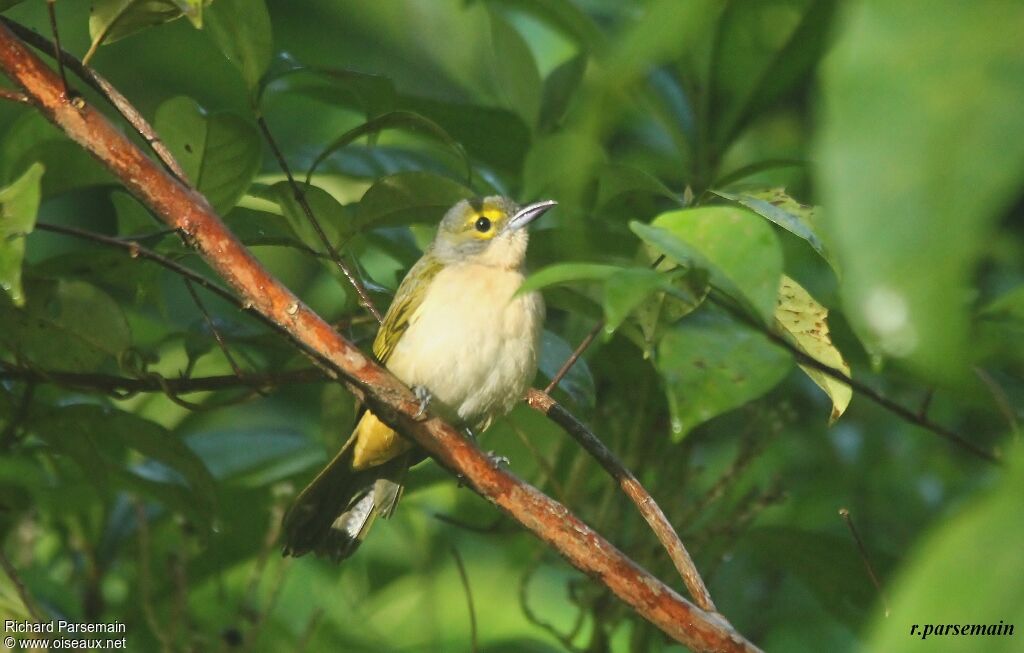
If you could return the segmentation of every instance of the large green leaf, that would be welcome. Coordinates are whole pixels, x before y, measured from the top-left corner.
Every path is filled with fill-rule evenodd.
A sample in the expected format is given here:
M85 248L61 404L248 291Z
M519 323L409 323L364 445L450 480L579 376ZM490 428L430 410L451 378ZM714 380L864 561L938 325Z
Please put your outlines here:
M1024 168L1024 120L1024 65L1019 38L1024 31L1024 4L990 0L962 0L946 4L940 12L932 3L870 0L850 5L841 36L823 71L823 125L817 147L818 175L826 220L844 276L843 295L847 316L870 347L903 360L930 380L962 378L969 370L967 283L998 214L1018 195Z
M16 306L23 306L25 301L21 280L26 237L33 230L41 198L40 181L44 171L43 164L36 163L26 171L24 175L8 186L0 189L0 289L9 295Z
M129 484L132 488L153 494L158 499L172 502L169 507L191 514L199 514L209 520L214 500L214 480L201 459L180 439L158 425L132 414L90 404L78 404L61 407L32 420L31 428L57 452L68 455L102 486L113 480L110 486L122 488ZM130 466L124 449L131 449L145 458L143 464ZM189 492L176 491L183 481Z
M42 163L48 173L42 178L42 196L48 197L76 189L99 185L114 184L116 180L94 158L50 123L40 113L33 111L22 115L13 121L0 139L0 184L6 185L21 176L33 165L38 162Z
M1024 521L1021 517L1020 500L1024 490L1024 471L1018 451L1016 460L997 487L966 506L953 518L936 521L936 528L921 544L908 552L907 563L889 592L892 617L878 617L871 630L867 650L897 652L926 650L947 653L966 653L981 650L998 653L1020 650L1019 629L1024 621L1024 584L1015 581L1024 577L1024 558L1020 554L1020 543L1024 538ZM1018 631L1010 635L1006 631L1012 628Z
M568 109L580 86L587 66L587 56L580 54L564 62L550 72L544 80L538 118L538 128L543 131L550 131L557 127Z
M281 181L269 186L255 184L252 189L253 196L276 203L292 232L301 242L318 251L325 251L324 245L301 205L295 196L291 183L287 181ZM328 240L335 245L355 232L356 226L350 207L344 206L325 190L313 185L299 183L300 188L305 200Z
M498 12L490 11L492 58L491 67L494 72L494 82L500 96L504 99L506 107L521 116L526 124L534 125L537 119L540 105L542 88L540 76L532 53L521 35Z
M7 301L5 296L0 295L0 342L7 350L17 352L37 366L47 369L92 372L104 367L114 367L121 354L130 346L132 341L130 328L120 307L110 296L88 283L62 280L55 282L35 282L26 284L27 301L21 309L1 305Z
M201 21L203 5L200 0L93 0L90 5L89 32L92 42L90 48L90 57L100 45L111 43L150 27L162 24L186 15L194 22Z
M360 229L416 223L436 224L447 211L460 200L472 197L474 192L459 183L436 174L424 172L408 172L389 176L381 179L368 189L359 203L357 213L357 224Z
M694 427L715 417L761 396L781 381L791 367L790 357L768 340L766 336L734 321L716 309L705 308L686 317L674 328L666 332L658 346L657 365L666 383L672 416L671 429L673 438L680 439Z
M208 7L205 16L205 28L223 54L241 73L249 89L254 92L258 87L262 76L269 66L273 52L273 42L270 19L264 0L217 0Z
M796 578L810 590L817 599L831 614L851 628L857 628L869 617L871 608L878 597L878 592L871 584L852 538L782 526L765 526L753 530L742 538L742 551L747 552L768 568L781 571ZM875 551L871 557L881 572L891 566L891 560ZM870 649L890 651L895 649Z
M364 136L375 136L385 129L401 129L416 133L422 133L434 138L451 149L463 162L466 168L467 178L472 176L472 168L468 156L460 144L453 138L438 124L414 112L406 111L393 111L374 117L362 124L348 130L329 144L318 154L309 167L306 177L307 184L320 163L336 152Z
M771 228L759 218L746 210L728 207L706 207L669 212L657 217L650 226L636 222L631 223L631 228L650 245L670 258L693 267L707 270L710 283L727 293L758 317L767 323L773 316L782 266L782 253L776 237Z
M267 90L300 93L328 103L360 110L368 119L395 109L397 94L393 81L385 76L345 69L307 66L287 54L279 53L273 60L261 83L260 96Z
M713 148L721 153L750 116L756 115L805 78L817 63L826 47L836 0L738 0L727 3L719 22L711 74Z
M260 166L261 148L260 136L254 127L234 114L226 113L207 114L196 102L186 97L180 96L164 101L156 111L155 128L182 166L188 178L207 198L218 213L224 214L235 205L248 188Z
M582 281L603 281L615 274L625 269L619 266L606 264L574 262L553 264L535 272L528 277L517 292L522 293L552 286Z
M723 198L739 203L804 240L838 271L834 260L818 232L819 218L819 207L800 204L790 196L780 187L765 190L736 193L718 190L711 191Z

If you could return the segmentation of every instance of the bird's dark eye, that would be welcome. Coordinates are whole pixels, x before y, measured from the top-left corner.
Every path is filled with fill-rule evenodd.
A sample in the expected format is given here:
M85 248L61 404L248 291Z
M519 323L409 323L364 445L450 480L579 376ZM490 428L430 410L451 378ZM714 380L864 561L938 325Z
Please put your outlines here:
M491 229L491 220L485 217L481 217L476 221L475 226L476 230L482 233L485 233Z

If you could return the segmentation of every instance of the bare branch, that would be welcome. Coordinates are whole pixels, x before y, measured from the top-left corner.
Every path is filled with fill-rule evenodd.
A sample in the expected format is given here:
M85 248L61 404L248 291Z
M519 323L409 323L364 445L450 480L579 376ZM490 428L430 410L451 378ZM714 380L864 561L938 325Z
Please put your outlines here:
M532 388L527 393L527 403L533 408L546 415L576 439L586 451L598 461L608 474L617 481L625 494L631 499L666 550L696 603L703 609L712 612L716 609L709 593L687 550L660 507L638 480L587 427L548 395Z
M601 582L622 600L674 640L700 651L757 651L719 615L700 610L629 559L560 504L505 471L456 430L438 418L417 418L418 402L410 390L334 330L269 273L227 229L203 197L164 172L90 105L72 106L62 94L59 77L24 46L6 27L0 27L0 68L24 91L50 120L93 155L125 184L127 189L169 225L180 230L186 239L249 305L290 334L308 354L333 371L383 421L407 437L411 437L444 466L463 477L473 489L515 518L578 568Z

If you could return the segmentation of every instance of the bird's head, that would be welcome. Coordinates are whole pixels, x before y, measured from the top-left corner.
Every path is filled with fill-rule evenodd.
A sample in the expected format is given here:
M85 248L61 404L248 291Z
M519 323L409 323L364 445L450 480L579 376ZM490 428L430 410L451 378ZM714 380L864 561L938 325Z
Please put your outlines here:
M522 265L525 256L528 240L527 226L557 203L551 200L539 202L520 207L511 200L501 196L486 197L459 201L446 214L440 224L433 246L433 252L447 264L467 262L503 268L517 268Z

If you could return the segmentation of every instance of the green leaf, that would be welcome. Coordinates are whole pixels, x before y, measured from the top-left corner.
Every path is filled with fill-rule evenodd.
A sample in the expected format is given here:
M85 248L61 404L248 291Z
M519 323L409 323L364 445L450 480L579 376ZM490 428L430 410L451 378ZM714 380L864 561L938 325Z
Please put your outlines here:
M604 287L605 334L612 334L632 312L636 309L656 290L669 288L672 282L667 275L649 268L628 268L617 271L606 279Z
M530 275L524 282L517 292L518 294L541 289L551 286L583 281L603 281L626 268L614 265L587 263L562 263L548 266Z
M831 340L827 320L828 310L817 302L806 290L790 277L783 275L780 284L778 302L775 313L776 328L786 336L802 351L818 361L850 377L851 373L850 367ZM852 397L852 390L850 386L812 367L801 365L801 369L829 396L833 404L829 424L834 423L845 411Z
M371 119L364 123L347 131L332 142L319 153L310 166L306 178L308 184L318 165L336 152L363 136L379 134L382 130L398 128L416 133L423 133L433 137L448 147L465 163L467 178L472 177L472 167L468 156L460 144L436 123L416 113L407 111L393 111Z
M235 206L251 183L261 163L261 143L259 134L252 125L233 114L227 113L206 114L196 102L183 96L168 99L156 111L155 128L182 166L188 178L207 198L216 211L222 215Z
M94 286L80 281L61 281L54 282L33 282L26 285L27 300L23 308L3 307L0 311L0 344L10 351L17 352L35 365L45 369L90 372L103 368L114 368L119 357L132 343L131 331L120 306L109 296ZM6 300L0 294L0 306Z
M269 66L273 52L273 41L270 18L264 0L217 0L207 8L205 16L205 29L223 54L241 73L248 88L253 92L259 87L261 78Z
M309 467L324 462L325 455L322 447L306 437L299 431L289 429L248 427L225 430L215 430L192 433L185 438L189 446L199 457L215 478L249 486L267 485Z
M171 501L170 507L189 514L200 514L208 520L212 513L215 491L213 478L201 460L183 441L160 426L132 414L88 404L79 404L61 407L31 421L31 429L55 449L72 457L90 476L96 477L102 487L106 484L102 477L106 474L116 474L115 481L130 480L137 490L154 491L158 499ZM145 458L145 463L127 468L124 449L131 449ZM161 485L180 486L183 481L191 491L187 493L176 492L171 488L156 489Z
M544 81L538 119L538 129L546 132L554 130L560 124L579 88L586 70L588 60L586 54L580 54L564 62L551 71Z
M822 606L843 623L852 628L858 628L867 618L879 594L870 582L855 546L849 537L782 526L767 526L754 529L745 535L741 550L747 552L768 569L778 570L796 578L810 590ZM889 557L872 550L872 559L880 571L892 565ZM867 649L882 651L900 650L893 648Z
M10 8L24 1L25 0L0 0L0 11L4 11L9 8Z
M721 197L742 205L806 241L837 271L839 271L825 244L817 233L817 226L821 220L818 216L819 207L802 205L791 197L781 187L759 191L738 193L716 190L710 191Z
M25 300L21 280L26 237L33 231L41 199L40 183L45 167L39 163L35 163L18 180L4 188L0 188L0 288L10 296L16 306L24 306Z
M768 323L773 316L782 268L782 254L777 238L769 226L752 213L742 209L726 207L706 207L669 212L657 217L650 226L636 222L631 223L631 229L646 242L677 262L708 271L710 283L728 294L751 312L752 316Z
M805 79L829 44L828 37L837 2L833 0L739 0L728 3L719 21L712 70L712 138L715 151L723 152L738 132L752 116L757 115Z
M24 114L13 121L0 140L0 184L10 183L22 175L34 164L42 163L48 173L42 177L42 194L45 199L71 190L94 186L116 184L115 179L95 159L37 112L33 111Z
M195 3L185 3L172 0L93 0L90 5L89 32L92 41L86 59L87 61L100 45L114 42L150 27L156 26L180 18L184 13L183 8Z
M637 321L643 341L639 346L643 349L645 356L653 355L653 347L660 339L665 330L693 311L703 303L709 290L708 277L706 270L692 269L683 270L670 261L665 260L655 268L662 274L672 279L669 291L659 291L648 297L635 309Z
M460 200L475 195L469 188L440 175L424 172L406 172L382 178L369 188L359 203L357 211L357 224L359 229L375 228L416 223L436 224L451 207Z
M494 83L505 102L505 106L521 116L527 125L534 125L537 120L541 99L541 79L532 52L520 34L496 11L490 10L491 36L491 65Z
M356 226L352 211L320 187L300 183L299 185L306 201L329 241L335 246L355 232ZM287 181L280 181L270 186L256 185L251 188L253 196L276 203L294 235L302 242L317 251L325 251L324 245L301 205L296 199L291 184Z
M595 404L595 387L594 380L588 366L584 360L578 359L559 383L558 388L566 392L576 405L581 408L592 408ZM574 349L563 338L545 329L542 336L541 350L538 362L539 371L549 381L553 378L572 354Z
M261 81L260 96L269 88L275 91L285 91L303 94L334 105L349 107L359 110L369 119L395 109L397 98L395 86L392 80L385 76L338 68L315 67L305 66L286 54L278 54Z
M823 70L822 126L816 152L817 176L833 250L842 266L844 313L870 348L903 360L926 379L944 381L966 378L971 363L966 292L977 261L1001 212L1018 196L1024 172L1024 139L1010 137L1024 131L1024 60L1019 46L1024 28L1024 3L960 0L937 12L931 4L872 0L851 5L843 32Z
M1024 585L1012 580L1024 577L1024 562L1019 545L1024 538L1024 522L1020 514L1020 498L1024 493L1024 471L1018 449L1014 464L995 488L962 508L954 517L935 521L938 527L906 556L907 564L893 582L889 594L892 617L877 616L870 631L866 651L907 651L924 649L946 653L966 653L980 650L996 653L1019 651L1020 626L1024 621ZM1014 627L1017 631L1011 636L987 628L1001 625ZM924 636L925 624L940 626L945 632ZM970 628L980 624L984 630L957 635L953 628Z
M469 104L439 101L420 97L401 96L397 107L415 112L435 122L462 145L471 156L499 170L513 174L520 173L531 138L530 129L518 115L505 109Z
M672 437L678 441L696 426L765 394L784 378L791 365L789 356L768 340L766 336L732 320L719 311L706 308L689 316L664 335L658 347L657 366L665 380L670 404Z
M596 206L602 207L624 196L640 193L667 198L680 207L684 205L682 199L658 179L644 170L621 164L609 164L602 167L599 178L598 194Z

